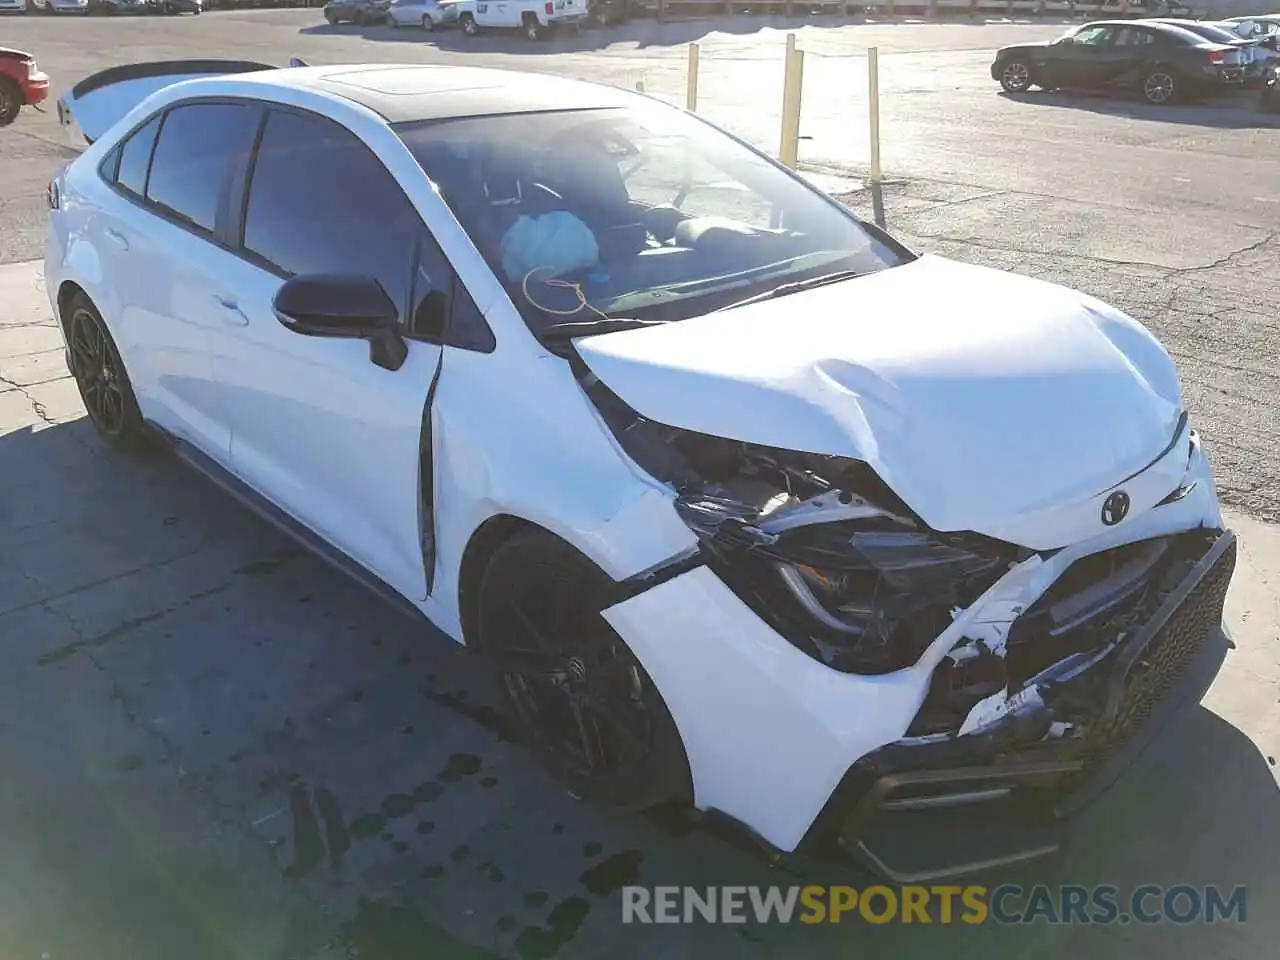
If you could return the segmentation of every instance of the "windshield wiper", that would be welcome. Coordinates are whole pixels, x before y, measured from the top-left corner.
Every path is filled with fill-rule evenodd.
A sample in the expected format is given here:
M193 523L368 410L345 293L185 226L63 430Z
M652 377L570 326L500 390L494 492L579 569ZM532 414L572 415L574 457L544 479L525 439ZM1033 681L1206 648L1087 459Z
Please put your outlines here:
M584 336L591 336L655 326L662 326L668 321L658 320L644 320L632 318L601 319L573 322L564 322L552 324L542 329L537 336L541 343L561 342Z
M804 280L790 282L718 308L713 313L732 309L767 300L785 296L795 293L862 276L862 271L847 269Z

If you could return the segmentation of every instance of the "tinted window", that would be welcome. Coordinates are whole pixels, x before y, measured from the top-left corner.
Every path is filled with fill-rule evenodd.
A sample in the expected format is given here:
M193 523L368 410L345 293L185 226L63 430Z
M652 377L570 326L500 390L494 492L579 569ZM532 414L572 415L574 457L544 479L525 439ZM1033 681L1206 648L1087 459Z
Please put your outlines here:
M366 146L350 132L329 121L282 111L270 113L260 144L250 186L244 229L244 247L286 275L317 273L368 274L379 280L403 314L407 305L421 220L388 171Z
M155 150L146 197L166 211L209 232L214 229L221 195L234 162L251 150L260 117L258 108L245 104L206 103L176 107L166 115Z
M118 186L139 196L144 194L152 150L160 123L158 115L129 137L121 149L116 181Z
M424 229L420 234L417 269L413 281L413 310L411 316L411 329L414 335L441 343L444 337L449 300L453 294L453 271L445 256L429 233Z
M453 286L454 292L448 330L447 343L451 346L484 352L492 351L496 345L494 336L483 315L461 281L455 277Z
M1126 27L1118 29L1116 44L1120 46L1131 47L1146 45L1154 42L1151 34L1138 28Z
M1074 44L1094 46L1110 42L1113 34L1112 28L1105 26L1083 27L1073 35Z
M413 280L410 330L413 336L434 342L442 342L452 346L484 352L493 351L496 342L486 320L445 256L428 231L422 229L420 236L417 269Z

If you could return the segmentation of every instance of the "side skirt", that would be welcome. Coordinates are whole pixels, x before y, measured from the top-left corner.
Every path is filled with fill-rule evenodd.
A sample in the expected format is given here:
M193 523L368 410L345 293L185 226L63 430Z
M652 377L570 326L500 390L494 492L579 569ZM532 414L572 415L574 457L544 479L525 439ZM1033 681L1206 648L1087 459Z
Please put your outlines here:
M181 461L319 558L365 587L384 601L415 622L436 629L427 616L406 598L379 577L290 516L212 458L188 443L151 424L152 428Z

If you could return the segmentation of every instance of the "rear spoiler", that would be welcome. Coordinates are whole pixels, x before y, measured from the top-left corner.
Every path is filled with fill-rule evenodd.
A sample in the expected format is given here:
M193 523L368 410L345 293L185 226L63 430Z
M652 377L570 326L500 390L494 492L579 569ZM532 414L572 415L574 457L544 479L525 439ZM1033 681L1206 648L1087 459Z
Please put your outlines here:
M57 101L58 120L72 142L76 139L76 129L90 145L146 98L163 88L182 81L204 77L240 74L279 69L275 66L252 61L230 60L175 60L128 64L106 69L83 79ZM289 67L307 66L304 62L296 58L290 61Z

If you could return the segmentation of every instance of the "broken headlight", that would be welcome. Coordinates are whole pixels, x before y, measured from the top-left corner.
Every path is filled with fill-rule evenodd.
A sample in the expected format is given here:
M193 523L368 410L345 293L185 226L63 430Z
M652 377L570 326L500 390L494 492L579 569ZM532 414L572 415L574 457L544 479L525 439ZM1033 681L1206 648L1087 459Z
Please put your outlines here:
M709 565L754 611L798 648L838 671L872 674L889 672L912 664L950 621L953 609L969 605L1017 559L1015 547L974 535L939 534L908 517L894 515L842 492L827 507L831 519L794 524L785 510L761 514L733 501L703 496L678 497L676 510L699 537Z

